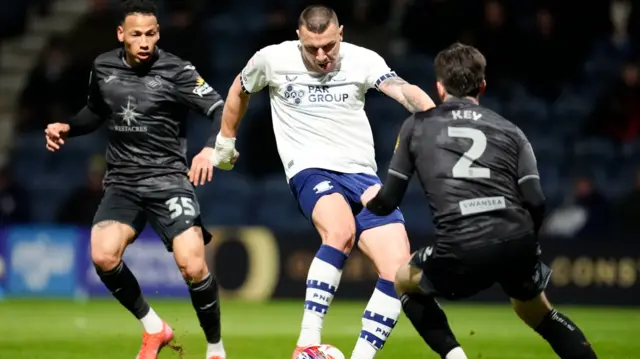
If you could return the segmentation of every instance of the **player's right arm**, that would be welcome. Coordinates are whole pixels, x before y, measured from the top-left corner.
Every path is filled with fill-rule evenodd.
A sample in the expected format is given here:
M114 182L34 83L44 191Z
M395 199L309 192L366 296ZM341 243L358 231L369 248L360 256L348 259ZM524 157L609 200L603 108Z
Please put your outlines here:
M524 134L520 132L518 155L518 187L525 207L531 215L534 226L535 234L541 228L545 212L545 204L546 200L542 188L536 158L532 146Z
M82 108L79 112L65 123L55 123L49 124L45 130L46 146L49 151L56 151L64 144L67 137L74 137L84 135L92 132L99 128L105 120L106 116L107 107L101 95L98 83L99 79L96 73L94 63L94 67L90 73L89 90L86 106Z
M415 170L415 160L411 150L411 143L415 121L414 116L410 116L404 123L399 133L394 154L391 161L386 179L382 187L370 187L363 195L361 199L363 205L373 213L379 216L384 216L390 214L400 205L408 187L411 178Z
M254 55L234 81L229 90L222 113L221 128L220 132L217 137L214 151L212 157L212 161L217 166L221 163L231 163L235 150L235 142L238 128L240 123L246 112L251 94L258 92L268 84L267 75L267 60L263 49Z

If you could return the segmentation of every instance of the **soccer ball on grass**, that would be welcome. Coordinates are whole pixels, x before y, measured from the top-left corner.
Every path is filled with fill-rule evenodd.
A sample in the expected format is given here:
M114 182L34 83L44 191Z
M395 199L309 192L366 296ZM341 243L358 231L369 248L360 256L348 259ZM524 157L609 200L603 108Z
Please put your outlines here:
M345 359L344 354L337 348L331 345L325 344L317 345L305 347L298 355L295 359Z

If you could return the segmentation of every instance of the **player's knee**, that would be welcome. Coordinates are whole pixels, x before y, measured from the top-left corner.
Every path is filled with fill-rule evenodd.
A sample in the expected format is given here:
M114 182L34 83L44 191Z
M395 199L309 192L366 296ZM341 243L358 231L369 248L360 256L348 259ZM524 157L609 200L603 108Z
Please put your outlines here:
M104 272L109 271L117 267L120 262L121 262L122 258L120 255L112 253L100 252L96 252L92 251L92 261L95 267Z
M208 273L208 269L205 260L195 260L185 261L178 265L181 273L186 282L199 282L206 277Z
M201 230L197 227L193 227L177 236L173 241L173 247L174 257L184 279L188 282L198 282L204 278L208 273L208 269L206 264L204 242Z
M344 228L338 228L327 231L325 233L323 236L323 243L339 250L345 253L349 253L353 247L355 242L355 233L348 227Z
M91 257L92 261L97 268L103 271L108 271L114 269L121 262L124 251L134 234L128 232L120 227L125 226L118 223L99 223L93 227L91 235ZM129 232L134 232L131 228Z
M532 328L536 328L542 321L547 314L552 310L552 306L543 292L532 299L525 301L518 300L513 298L511 300L514 310L520 319L525 323Z
M333 193L321 197L316 204L313 210L312 219L315 226L322 239L323 243L346 253L349 253L353 247L355 242L355 231L356 233L355 221L350 207L341 194L337 193Z

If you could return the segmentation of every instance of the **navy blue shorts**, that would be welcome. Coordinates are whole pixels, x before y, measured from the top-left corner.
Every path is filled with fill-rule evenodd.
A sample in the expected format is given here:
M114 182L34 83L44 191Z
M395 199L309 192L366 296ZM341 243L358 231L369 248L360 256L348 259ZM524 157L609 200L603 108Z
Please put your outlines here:
M350 206L355 217L356 231L356 240L364 230L394 223L404 223L403 215L398 208L386 216L377 216L362 206L360 199L361 194L369 187L376 184L382 184L379 178L374 175L359 173L343 173L321 169L312 168L303 170L290 179L289 184L301 211L308 220L312 220L312 212L317 202L322 196L337 193L342 195Z

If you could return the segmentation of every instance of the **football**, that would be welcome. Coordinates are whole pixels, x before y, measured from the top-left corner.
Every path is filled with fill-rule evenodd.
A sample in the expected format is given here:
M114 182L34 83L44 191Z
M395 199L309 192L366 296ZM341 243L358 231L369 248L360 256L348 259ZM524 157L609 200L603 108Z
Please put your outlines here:
M337 348L331 345L327 344L323 344L315 346L309 346L303 349L298 355L295 359L345 359L344 354Z

